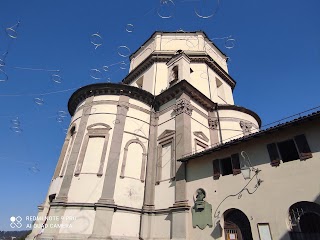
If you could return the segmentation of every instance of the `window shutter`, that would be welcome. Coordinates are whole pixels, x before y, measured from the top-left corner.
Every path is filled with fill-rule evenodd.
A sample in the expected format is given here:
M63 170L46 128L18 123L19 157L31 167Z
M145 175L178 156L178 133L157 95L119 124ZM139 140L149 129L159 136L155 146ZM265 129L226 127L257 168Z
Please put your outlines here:
M279 166L280 164L280 157L277 147L276 143L270 143L272 144L268 144L267 147L268 150L271 163L272 166Z
M220 160L218 159L216 160L214 160L213 163L213 178L214 180L218 180L220 177Z
M239 154L238 153L236 154L231 155L231 159L232 165L233 175L237 175L237 174L241 173L240 162L239 158Z
M312 158L312 153L309 146L306 138L304 134L296 136L295 135L294 139L297 146L300 158L300 160L305 160L309 158Z

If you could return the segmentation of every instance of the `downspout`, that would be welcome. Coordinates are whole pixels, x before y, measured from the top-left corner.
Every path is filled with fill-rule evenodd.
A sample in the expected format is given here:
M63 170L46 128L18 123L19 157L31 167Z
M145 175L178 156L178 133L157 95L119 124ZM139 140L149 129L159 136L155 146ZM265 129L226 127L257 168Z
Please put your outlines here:
M216 105L216 110L218 123L219 133L220 140L220 144L222 144L222 134L220 120L218 109L218 102Z
M139 235L139 240L144 240L144 238L142 236L142 223L144 211L142 207L142 209L140 217ZM151 105L151 111L153 110L155 113L156 106L155 108L156 104L156 96L154 95L153 101ZM145 179L144 183L144 202L145 204L145 199L146 193L145 188L146 190L146 185L147 181ZM146 170L147 169L147 165L150 164L150 162L149 164L150 158L149 160L147 156ZM150 113L150 125L152 121L152 113ZM149 126L149 135L150 137L150 132L151 126ZM147 177L147 170L146 173L145 178ZM148 150L149 148L149 142L148 144Z

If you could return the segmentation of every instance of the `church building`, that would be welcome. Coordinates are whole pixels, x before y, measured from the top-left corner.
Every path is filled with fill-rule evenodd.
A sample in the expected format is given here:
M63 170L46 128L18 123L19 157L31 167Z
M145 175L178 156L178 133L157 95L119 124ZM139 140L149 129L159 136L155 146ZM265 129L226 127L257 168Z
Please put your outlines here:
M84 86L73 93L68 102L68 108L72 118L45 201L39 208L37 225L43 225L44 229L34 228L28 239L57 239L171 240L206 240L210 239L233 240L280 240L320 239L320 187L318 171L320 167L320 111L260 131L261 120L255 112L234 104L233 91L237 82L228 74L227 57L202 31L192 32L156 32L135 52L130 57L130 69L128 75L119 83L100 83Z

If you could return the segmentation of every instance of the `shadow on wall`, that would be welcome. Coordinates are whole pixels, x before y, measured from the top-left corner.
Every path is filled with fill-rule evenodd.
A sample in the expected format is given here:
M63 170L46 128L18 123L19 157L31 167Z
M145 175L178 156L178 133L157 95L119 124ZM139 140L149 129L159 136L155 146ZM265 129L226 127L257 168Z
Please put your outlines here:
M222 232L223 228L222 230L220 223L216 223L214 226L214 228L211 234L211 235L213 238L214 239L218 239L222 237Z

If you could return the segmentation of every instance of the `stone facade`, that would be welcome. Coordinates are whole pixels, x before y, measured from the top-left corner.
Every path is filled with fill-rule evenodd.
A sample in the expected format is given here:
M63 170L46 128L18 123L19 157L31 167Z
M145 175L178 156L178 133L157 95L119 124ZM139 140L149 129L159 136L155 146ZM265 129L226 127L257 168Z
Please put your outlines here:
M203 32L179 33L155 32L145 44L130 57L131 62L130 71L121 84L105 83L89 85L77 90L70 98L68 106L72 119L46 199L39 209L39 217L56 216L54 220L46 220L48 226L36 239L217 239L226 239L228 226L241 239L237 229L232 229L224 219L235 214L231 209L238 209L237 216L247 216L246 227L250 226L253 239L259 239L257 224L268 224L274 239L288 239L288 208L298 201L316 201L319 185L310 178L316 179L316 172L311 170L320 168L317 158L319 132L309 122L284 128L279 133L261 134L259 130L261 122L257 114L245 108L234 105L232 93L236 83L228 73L225 56L207 37ZM293 161L282 163L278 158L279 167L271 167L267 147L270 142L279 142L300 134L305 134L313 156L306 161ZM195 192L201 188L206 192L205 201L207 218L212 211L212 222L200 228L193 228L192 211L195 201ZM247 152L253 165L261 170L256 173L262 181L257 184L256 179L244 180L240 173L241 158L239 153ZM72 224L70 228L52 228L50 224ZM28 238L31 239L40 232L36 227ZM308 190L302 187L306 184L310 185ZM196 209L201 209L202 199ZM309 170L309 177L302 176ZM257 140L250 137L257 134ZM171 80L174 69L175 79ZM44 224L39 220L35 224ZM225 164L230 157L230 164ZM245 186L245 190L238 193Z

